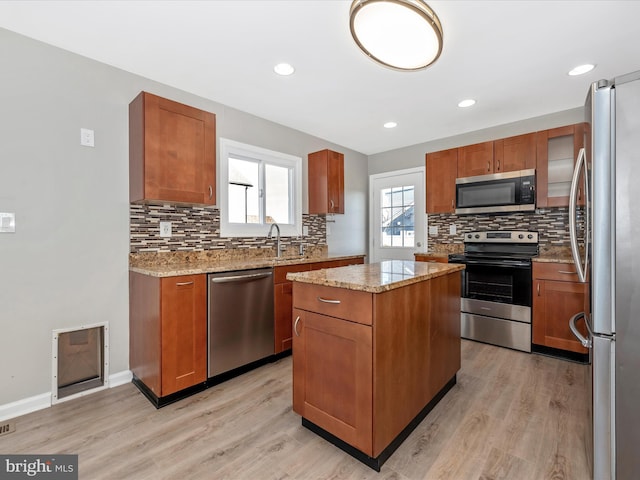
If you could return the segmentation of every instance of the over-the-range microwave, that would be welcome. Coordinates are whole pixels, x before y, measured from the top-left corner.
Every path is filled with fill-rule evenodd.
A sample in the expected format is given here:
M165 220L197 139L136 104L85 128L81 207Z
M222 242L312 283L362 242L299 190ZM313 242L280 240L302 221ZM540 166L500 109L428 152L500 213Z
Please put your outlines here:
M456 179L456 214L497 213L503 213L527 211L535 211L535 188L536 182L535 169L523 170L461 178Z

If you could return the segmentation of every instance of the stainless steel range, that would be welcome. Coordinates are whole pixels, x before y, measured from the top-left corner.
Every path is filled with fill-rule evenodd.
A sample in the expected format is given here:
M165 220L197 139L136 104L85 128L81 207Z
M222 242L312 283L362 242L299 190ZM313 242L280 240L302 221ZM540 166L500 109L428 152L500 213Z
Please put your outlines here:
M461 323L461 337L506 347L531 353L531 327L532 281L531 258L538 254L538 233L527 231L487 231L466 233L464 254L449 254L449 263L464 263L466 267L462 274Z

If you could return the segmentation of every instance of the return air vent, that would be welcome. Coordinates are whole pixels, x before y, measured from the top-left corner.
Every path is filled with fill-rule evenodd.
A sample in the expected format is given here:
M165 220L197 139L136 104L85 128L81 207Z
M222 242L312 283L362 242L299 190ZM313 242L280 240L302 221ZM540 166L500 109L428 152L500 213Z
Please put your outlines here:
M52 393L52 400L53 404L100 390L108 387L108 323L68 329L53 330Z

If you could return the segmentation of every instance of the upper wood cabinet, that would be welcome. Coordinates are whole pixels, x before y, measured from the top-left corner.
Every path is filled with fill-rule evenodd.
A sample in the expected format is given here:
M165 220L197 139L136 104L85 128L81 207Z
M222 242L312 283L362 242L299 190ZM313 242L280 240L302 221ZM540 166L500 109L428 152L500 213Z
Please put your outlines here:
M580 149L584 144L584 124L576 124L542 131L537 133L537 197L536 206L541 207L547 207L568 206L570 189L574 165ZM580 188L578 198L579 204L584 202L582 188Z
M142 91L129 105L129 131L130 199L131 203L156 202L172 202L177 203L215 205L215 161L216 149L215 116L216 115Z
M494 173L513 171L536 168L536 133L530 133L528 134L520 135L494 141Z
M454 213L455 209L455 182L458 166L458 148L457 148L426 154L426 213Z
M536 132L467 146L459 147L457 177L466 177L536 168Z
M344 213L344 154L325 149L321 151L312 153L308 155L308 186L309 214Z

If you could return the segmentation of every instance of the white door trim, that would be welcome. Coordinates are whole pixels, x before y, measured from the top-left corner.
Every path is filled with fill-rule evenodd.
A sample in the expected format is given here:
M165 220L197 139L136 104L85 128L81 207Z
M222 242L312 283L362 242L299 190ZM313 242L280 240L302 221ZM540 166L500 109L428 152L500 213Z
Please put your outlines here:
M369 256L370 262L380 261L375 258L374 243L375 227L376 223L374 216L376 201L373 197L374 195L374 181L387 177L392 177L402 175L418 173L422 175L423 183L423 202L426 202L426 166L421 166L407 169L385 172L377 174L369 175ZM425 218L423 235L424 243L421 249L426 251L427 233L426 210L421 212Z

